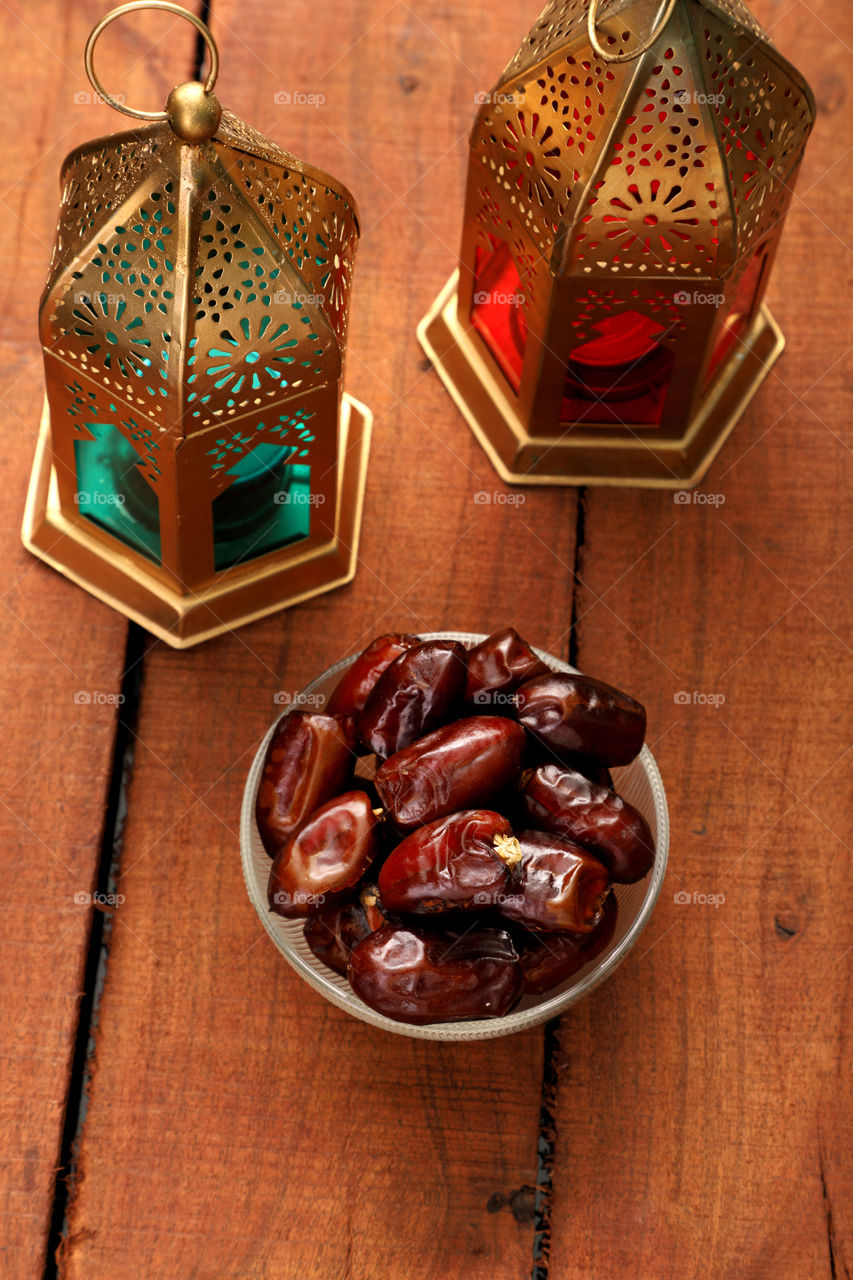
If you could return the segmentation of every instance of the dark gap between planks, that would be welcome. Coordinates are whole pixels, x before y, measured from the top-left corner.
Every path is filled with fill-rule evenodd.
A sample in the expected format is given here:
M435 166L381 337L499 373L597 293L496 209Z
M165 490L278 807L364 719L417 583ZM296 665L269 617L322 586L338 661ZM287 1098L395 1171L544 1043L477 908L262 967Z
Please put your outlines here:
M202 79L201 73L205 60L207 49L206 43L201 33L197 31L196 36L192 73L192 78L198 81ZM201 0L198 10L198 16L205 24L209 25L212 4L212 0Z
M537 1168L531 1280L548 1280L550 1271L549 1265L553 1184L553 1168L557 1136L555 1119L557 1094L559 1083L560 1022L558 1018L546 1023L543 1050L543 1071L541 1092L539 1134L537 1149ZM581 563L585 546L586 514L586 490L582 486L578 491L574 556L571 587L572 597L568 660L571 665L578 666L578 638L576 628L579 611L579 599L581 580Z
M81 1002L48 1242L44 1280L58 1280L56 1254L62 1243L74 1166L76 1140L85 1117L88 1068L106 965L110 918L94 910L86 966L83 998ZM145 632L133 622L129 625L122 691L125 701L121 704L114 748L112 769L98 871L98 890L105 895L114 891L121 851L127 787L132 769L134 736L140 700ZM559 1020L555 1019L545 1025L533 1240L531 1280L548 1280L554 1157L556 1141L554 1114L558 1084ZM585 489L578 490L572 593L571 625L568 661L577 666L578 641L575 627L578 611L579 570L585 536ZM207 47L201 34L197 32L192 77L200 81ZM198 13L203 22L210 23L211 0L201 0Z
M93 907L84 976L83 995L80 1003L58 1165L55 1178L52 1214L48 1233L44 1280L57 1280L59 1275L57 1258L67 1227L67 1212L75 1170L77 1141L85 1119L90 1058L93 1051L100 999L104 984L112 917ZM129 623L121 688L122 702L119 707L106 809L97 869L97 891L99 895L114 894L116 889L127 805L127 791L132 770L135 735L140 700L146 632L135 623Z
M61 1249L67 1226L67 1212L75 1168L76 1144L86 1114L89 1059L93 1051L99 1003L105 977L111 924L110 917L93 908L85 969L83 997L80 1004L58 1165L54 1185L53 1205L47 1241L44 1280L58 1280L57 1251ZM98 866L97 891L104 896L115 891L122 845L127 791L132 771L135 735L141 692L145 636L144 630L132 621L128 627L121 691L124 700L120 705ZM199 31L196 35L191 77L200 80L207 49L204 39ZM211 0L201 0L197 14L205 24L210 20Z

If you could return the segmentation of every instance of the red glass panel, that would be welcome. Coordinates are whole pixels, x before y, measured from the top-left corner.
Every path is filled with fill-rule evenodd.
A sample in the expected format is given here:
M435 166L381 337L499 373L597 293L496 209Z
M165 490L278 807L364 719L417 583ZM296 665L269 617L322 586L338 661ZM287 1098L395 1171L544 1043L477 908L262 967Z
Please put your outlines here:
M569 356L560 419L562 423L593 422L611 425L656 425L660 419L673 362L672 353L658 344L664 328L634 309L603 319L595 328L599 336L577 346ZM475 260L475 284L471 320L513 390L517 393L521 380L527 336L524 294L519 275L507 244L495 240L492 249L478 247Z
M715 345L706 376L705 385L710 383L724 361L744 337L753 317L757 300L760 294L767 260L767 242L760 244L740 277L730 308L719 329Z
M515 392L520 385L527 335L527 326L524 308L524 296L518 272L508 247L505 243L498 242L493 250L477 248L475 260L475 287L471 318L474 325Z
M562 423L592 422L610 425L655 425L659 423L673 362L673 353L659 345L659 339L664 330L660 325L635 310L630 310L606 318L594 326L600 336L575 347L569 355L561 415Z

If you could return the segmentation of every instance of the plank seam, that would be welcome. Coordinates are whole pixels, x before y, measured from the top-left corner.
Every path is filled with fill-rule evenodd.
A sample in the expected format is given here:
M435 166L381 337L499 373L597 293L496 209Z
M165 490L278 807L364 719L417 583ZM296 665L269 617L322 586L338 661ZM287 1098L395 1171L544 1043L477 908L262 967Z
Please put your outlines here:
M546 1023L543 1047L543 1071L541 1092L532 1265L531 1280L549 1280L550 1268L551 1219L553 1190L553 1170L557 1139L556 1118L556 1104L559 1085L560 1027L559 1018ZM576 628L579 614L579 597L582 580L580 572L584 556L586 533L586 488L579 487L577 500L574 553L571 584L572 594L568 660L574 667L578 665L578 640Z
M82 997L79 1008L59 1157L56 1171L44 1274L44 1280L59 1280L63 1273L68 1249L68 1214L77 1175L78 1142L85 1120L100 1000L104 985L112 921L111 916L93 907L91 926L86 956ZM128 625L119 709L97 870L97 899L103 901L116 892L125 818L127 810L127 791L132 771L135 735L141 692L146 632L135 623Z
M207 46L201 32L196 32L196 38L192 74L193 79L199 81L203 78L201 73ZM212 5L212 0L201 0L198 11L198 16L204 24L209 25Z
M54 1185L53 1205L47 1243L44 1280L56 1280L63 1272L68 1249L68 1212L78 1171L77 1159L79 1139L85 1119L100 1001L105 981L111 918L94 909L86 958L83 996L80 1003L60 1150ZM98 867L98 890L100 894L115 893L127 805L127 792L132 773L135 731L138 715L142 681L145 631L132 621L128 627L121 692L123 699L119 711ZM196 35L191 74L193 79L200 80L207 46L199 31ZM210 18L211 0L200 0L198 15L207 25Z
M826 1222L829 1266L831 1280L839 1280L839 1276L836 1257L836 1243L832 1207L827 1185L825 1173L822 1141L818 1141L819 1171ZM843 1261L845 1280L849 1279L849 1271Z

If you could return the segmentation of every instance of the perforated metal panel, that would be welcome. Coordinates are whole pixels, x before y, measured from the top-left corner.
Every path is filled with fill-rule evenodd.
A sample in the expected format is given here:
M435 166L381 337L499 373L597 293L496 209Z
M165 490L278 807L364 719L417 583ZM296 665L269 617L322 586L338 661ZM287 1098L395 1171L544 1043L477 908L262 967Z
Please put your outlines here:
M182 527L180 555L175 531L162 533L162 565L182 591L208 580L215 570L210 511L213 500L251 471L260 447L276 446L277 467L297 464L321 489L308 493L319 539L334 527L340 386L358 222L353 198L326 175L302 163L226 112L216 136L203 146L188 146L164 123L89 144L71 154L65 163L54 263L42 305L41 322L59 492L70 516L77 520L74 441L108 440L114 430L134 447L138 477L164 495L159 517Z
M657 328L659 342L676 352L664 409L653 421L626 412L625 427L653 426L664 436L681 432L699 386L719 309L724 316L756 243L779 235L793 177L813 119L812 97L800 76L777 54L742 6L680 0L646 54L615 62L636 44L660 7L645 0L603 6L596 27L605 56L592 48L587 31L588 0L549 5L480 110L472 130L459 294L460 322L473 323L475 335L513 389L520 417L531 435L552 435L560 418L561 372L575 339L595 340L599 327L626 309ZM494 296L495 279L516 316L479 318L478 299ZM500 350L500 331L515 333L516 351ZM589 284L558 288L558 282L575 278ZM613 427L613 407L601 419Z
M740 0L610 0L591 13L592 0L550 3L484 101L473 124L458 276L449 282L419 330L422 343L503 477L518 483L635 483L675 487L696 483L784 343L762 300L814 112L813 97L799 73L779 55Z

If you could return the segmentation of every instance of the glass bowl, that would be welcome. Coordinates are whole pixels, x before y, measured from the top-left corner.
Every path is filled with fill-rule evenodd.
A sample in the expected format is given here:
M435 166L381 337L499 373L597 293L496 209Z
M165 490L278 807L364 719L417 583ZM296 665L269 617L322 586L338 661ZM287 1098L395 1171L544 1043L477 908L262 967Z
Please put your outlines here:
M559 986L539 996L525 996L510 1014L497 1018L415 1026L392 1020L367 1007L353 992L346 979L326 967L313 954L304 939L302 920L289 921L270 911L266 895L271 861L264 848L255 821L255 803L268 745L281 716L270 728L259 748L248 775L243 798L240 827L242 864L248 894L264 927L278 950L311 988L354 1017L395 1034L434 1041L469 1041L490 1039L527 1029L561 1013L608 978L631 950L648 921L660 891L666 867L669 837L669 820L663 784L652 754L646 746L629 766L612 770L618 792L645 816L655 840L655 862L645 879L637 883L612 887L618 902L617 926L610 944L596 957ZM299 708L320 711L352 657L335 664L310 683L284 714ZM423 639L458 640L469 648L486 638L482 635L456 632L424 633ZM576 669L537 648L537 655L555 671L572 672Z

